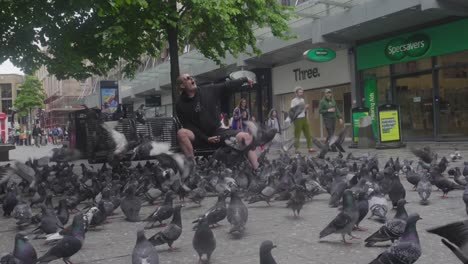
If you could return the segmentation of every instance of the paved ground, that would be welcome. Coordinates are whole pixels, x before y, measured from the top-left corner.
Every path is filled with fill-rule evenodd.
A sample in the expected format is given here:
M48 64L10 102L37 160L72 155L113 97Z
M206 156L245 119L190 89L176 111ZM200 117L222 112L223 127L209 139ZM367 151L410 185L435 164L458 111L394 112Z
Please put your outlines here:
M284 202L273 203L271 207L261 203L249 206L249 219L245 236L239 240L234 240L226 233L230 225L224 220L221 227L214 229L218 246L213 255L212 262L221 264L234 263L244 264L251 263L259 263L258 253L260 242L269 239L279 246L272 251L278 263L298 264L303 263L331 264L344 263L368 263L385 249L383 248L365 248L362 240L378 229L381 224L365 219L361 226L368 227L370 231L353 233L363 239L353 241L352 245L342 245L340 235L332 235L319 241L318 234L337 213L337 210L327 206L329 195L324 193L305 205L300 219L294 219L290 210L286 209ZM462 191L451 192L448 199L440 199L441 192L433 192L428 206L419 205L419 198L416 192L412 191L407 182L403 179L407 192L407 199L410 203L406 206L409 212L418 212L423 218L418 225L423 254L417 263L459 263L450 251L441 244L439 237L429 234L424 230L431 227L467 218L462 198ZM136 230L140 224L130 223L123 220L122 214L118 208L116 214L110 218L111 222L97 229L88 231L83 249L71 259L75 263L131 263L131 253L136 240ZM173 253L167 252L167 246L159 247L160 263L197 263L197 256L191 245L193 234L190 222L214 203L214 198L209 198L203 201L203 207L198 207L188 204L182 211L184 232L181 237L174 245L180 249ZM13 240L16 230L14 221L0 217L0 255L13 250ZM377 153L382 165L389 157L414 158L407 149L370 151L352 149L353 155L357 156ZM13 159L25 160L29 157L39 157L47 154L51 147L37 149L33 147L19 147L10 154ZM450 144L430 144L442 155L448 155L456 146L461 150L461 154L468 159L468 146L457 143ZM41 256L48 248L40 239L32 242ZM142 217L150 214L155 206L144 206L141 212ZM463 161L449 164L451 166L461 166ZM154 234L157 229L147 231L147 236ZM394 211L388 213L393 216Z

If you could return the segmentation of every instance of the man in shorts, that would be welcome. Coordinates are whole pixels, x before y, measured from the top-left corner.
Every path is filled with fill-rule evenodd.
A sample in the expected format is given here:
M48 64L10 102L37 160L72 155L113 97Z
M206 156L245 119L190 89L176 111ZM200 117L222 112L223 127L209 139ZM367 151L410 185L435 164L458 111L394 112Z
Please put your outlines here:
M245 83L249 83L252 86L253 81L246 78L224 82L219 84L206 85L198 87L193 77L188 74L182 74L177 78L176 87L182 91L176 106L176 113L183 127L178 131L177 135L180 146L186 157L191 158L195 155L192 149L205 146L222 146L225 140L235 136L237 142L240 142L246 146L254 145L252 136L246 132L241 132L229 129L221 128L219 105L221 95L240 86ZM256 153L254 147L248 151L247 156L253 169L256 170L259 166Z

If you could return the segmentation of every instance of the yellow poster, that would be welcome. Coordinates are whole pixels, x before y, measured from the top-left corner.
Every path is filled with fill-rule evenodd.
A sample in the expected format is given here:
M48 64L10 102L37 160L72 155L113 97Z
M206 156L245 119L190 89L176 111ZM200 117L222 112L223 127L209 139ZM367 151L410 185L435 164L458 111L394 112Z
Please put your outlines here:
M400 132L399 128L398 111L396 110L391 110L389 111L385 111L379 112L379 122L380 130L381 142L395 141L399 141L400 139Z

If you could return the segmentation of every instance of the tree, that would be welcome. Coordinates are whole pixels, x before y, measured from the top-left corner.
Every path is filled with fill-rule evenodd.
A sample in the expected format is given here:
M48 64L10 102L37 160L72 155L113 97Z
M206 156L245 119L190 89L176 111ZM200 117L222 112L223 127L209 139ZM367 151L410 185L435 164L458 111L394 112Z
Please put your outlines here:
M42 108L44 104L45 97L42 84L38 79L34 76L27 75L23 84L19 87L21 90L20 94L17 96L14 102L14 106L20 117L24 116L29 115L28 122L29 127L31 128L32 121L31 120L31 113L34 108Z
M23 0L21 1L0 1L0 61L8 59L27 72L31 72L41 65L46 65L49 72L59 79L71 78L82 79L94 74L104 75L122 59L126 62L123 70L127 77L132 77L139 64L142 55L157 56L168 42L171 61L171 79L173 90L173 98L176 94L175 80L179 74L178 54L186 44L193 44L202 54L218 63L229 53L236 56L251 47L252 53L260 54L260 50L256 47L255 28L270 27L274 36L289 39L287 22L291 16L288 8L281 5L275 0L91 0L71 1ZM41 47L47 47L47 54L41 51Z

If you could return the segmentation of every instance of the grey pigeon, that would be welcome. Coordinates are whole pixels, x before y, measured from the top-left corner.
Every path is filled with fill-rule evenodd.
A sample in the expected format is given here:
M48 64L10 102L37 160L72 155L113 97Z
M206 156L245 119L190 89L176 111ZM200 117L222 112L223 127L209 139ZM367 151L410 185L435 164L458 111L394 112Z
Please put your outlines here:
M424 173L426 174L423 174L420 180L417 185L416 189L421 199L420 203L423 205L427 205L429 203L428 200L431 194L432 190L432 185L428 177L428 173Z
M464 187L466 188L465 189L463 195L463 200L465 204L465 207L467 215L468 215L468 185Z
M177 205L179 206L174 207L173 218L170 224L161 231L152 236L149 240L154 246L162 245L167 243L171 252L175 249L171 246L180 236L182 234L182 230L181 211L182 205Z
M416 148L412 148L410 149L412 153L426 163L431 164L435 157L436 156L434 152L432 152L430 148L426 146L420 149Z
M468 162L464 162L464 166L463 170L462 175L466 177L467 175L468 177Z
M398 172L395 172L392 178L392 181L389 192L388 194L394 208L397 207L398 201L402 199L405 199L406 195L406 191L401 182L399 176Z
M206 189L206 182L205 180L201 180L196 188L191 191L190 192L188 198L193 202L201 206L201 200L202 202L205 198L207 194Z
M161 226L163 225L162 221L163 221L170 218L173 214L173 198L172 196L173 192L169 191L165 194L165 198L163 204L156 209L151 215L147 217L145 221L149 222L145 225L145 229L153 228L155 223L155 222L159 222L160 227Z
M144 230L138 230L137 235L137 240L134 248L132 254L132 264L159 264L159 258L157 250L154 247L146 238L145 235Z
M295 217L298 217L303 206L305 202L306 198L305 192L306 192L305 188L301 185L295 185L293 189L291 196L287 203L287 208L291 208Z
M443 176L438 170L432 172L431 176L433 177L434 181L434 185L441 190L442 190L443 194L440 198L447 198L447 195L450 191L458 189L464 189L464 186L456 184L456 183L451 181Z
M254 195L250 198L248 203L251 204L261 201L265 201L268 205L270 205L270 201L275 193L276 193L276 189L273 182L273 177L268 177L267 182L267 186L266 186L262 189L260 193Z
M227 214L226 201L225 203L226 195L230 193L228 192L227 192L223 194L222 193L218 195L218 199L215 205L209 209L201 216L196 220L195 220L191 223L197 223L199 222L201 218L206 218L206 220L209 226L214 225L221 221L225 219Z
M416 171L412 170L407 170L405 173L406 178L408 182L414 186L415 189L417 185L421 178L419 174Z
M127 221L132 222L136 222L140 221L139 213L141 208L141 203L140 199L135 196L135 190L132 184L127 188L126 193L126 195L122 200L120 205L121 209L125 216Z
M58 210L57 211L57 216L60 221L61 221L62 225L66 225L69 219L69 213L66 201L65 199L61 199L59 202Z
M272 241L268 240L264 241L263 241L260 247L260 253L259 251L260 259L260 264L275 264L277 263L273 257L271 253L272 248L276 248L276 244L275 246Z
M211 256L213 252L216 248L216 240L212 231L209 227L208 223L206 218L202 217L198 222L198 223L193 239L192 243L193 247L199 256L199 263L203 263L203 255L206 255L206 262L209 263Z
M40 205L41 209L41 221L39 227L32 231L36 231L36 230L46 234L51 234L57 232L58 228L63 228L63 226L53 210L54 209L47 209L45 205L41 204L43 205Z
M456 167L455 170L454 181L458 184L464 186L468 185L467 184L467 181L465 177L466 176L463 176L460 170L460 168Z
M300 114L305 110L305 104L298 104L291 108L290 109L286 114L286 112L282 112L284 113L285 119L284 121L285 125L281 130L284 131L286 130L292 125L299 115Z
M394 243L391 247L381 254L374 260L369 264L392 264L397 263L406 264L410 264L414 263L418 260L422 253L419 239L416 226L417 221L421 219L418 213L409 215L406 227L402 235L398 241Z
M3 216L10 216L16 205L18 204L17 193L16 185L14 185L9 188L8 187L8 191L3 201L2 205L3 213L4 211Z
M330 191L330 195L331 195L329 202L329 206L332 207L338 207L340 201L347 186L346 182L344 181L343 177L339 176L340 175L335 175L333 179Z
M376 242L382 242L391 240L392 243L400 237L403 233L405 229L408 216L405 207L406 201L402 199L398 202L396 214L394 218L388 221L377 231L370 236L365 240L367 247L373 246Z
M443 237L442 241L444 245L448 247L459 259L463 263L468 263L468 220L463 220L465 221L460 221L427 230L430 233L436 234Z
M29 205L25 202L20 200L19 204L16 205L12 213L14 218L17 220L16 225L19 227L24 227L30 224L31 224L32 212L32 211Z
M319 237L322 238L334 233L338 233L342 235L343 242L348 243L345 238L345 234L347 234L353 238L355 238L351 232L357 221L359 216L359 213L356 206L356 202L353 195L351 190L345 190L343 197L343 211L338 214L320 233Z
M248 209L239 197L236 191L231 191L231 197L229 205L227 209L227 217L228 221L231 225L231 229L229 231L230 234L241 235L243 234L248 218Z
M359 216L357 221L355 227L356 230L365 231L367 231L367 229L360 226L359 225L360 223L365 217L368 214L369 210L369 203L368 199L367 192L363 191L360 191L358 194L357 205Z
M71 264L70 257L77 253L81 248L83 244L84 240L85 232L85 224L83 216L84 214L80 213L74 216L72 224L71 235L65 235L56 245L49 249L50 250L37 260L37 263L47 263L61 258L66 264Z
M375 190L370 194L369 205L369 209L371 213L371 215L369 219L373 217L374 216L376 216L378 221L382 222L386 222L386 217L388 210L388 203L384 195L380 192L376 190Z

